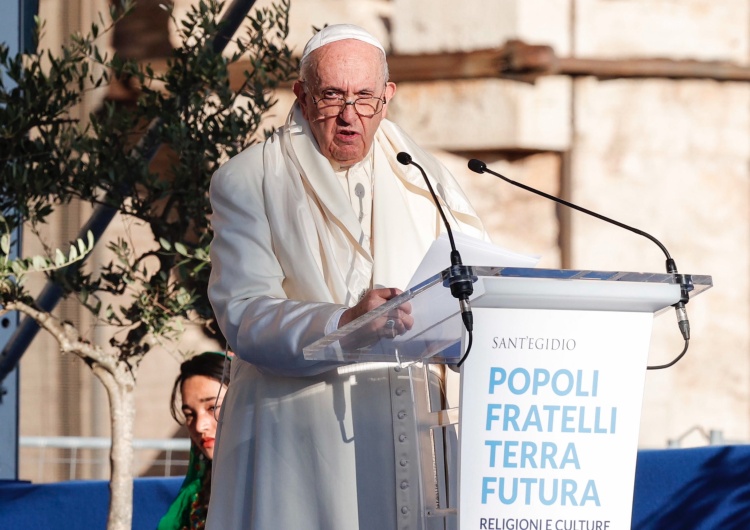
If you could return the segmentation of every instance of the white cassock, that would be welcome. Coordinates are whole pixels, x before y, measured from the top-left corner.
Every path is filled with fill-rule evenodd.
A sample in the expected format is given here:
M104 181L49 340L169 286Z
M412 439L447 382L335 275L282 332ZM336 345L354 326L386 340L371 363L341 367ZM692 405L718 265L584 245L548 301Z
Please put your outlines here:
M419 488L413 479L417 460L414 436L400 436L413 420L404 370L378 363L340 366L304 360L302 348L325 335L326 326L337 309L354 305L363 291L377 285L403 288L443 226L419 170L396 162L396 153L406 151L424 167L442 198L453 229L486 238L481 224L462 191L447 170L388 120L382 121L369 156L347 173L337 175L320 151L296 104L285 126L264 143L253 146L224 164L213 177L211 188L214 238L211 249L212 269L209 294L218 323L238 358L232 364L231 385L222 406L213 470L212 491L207 526L208 530L372 530L415 529L419 509Z

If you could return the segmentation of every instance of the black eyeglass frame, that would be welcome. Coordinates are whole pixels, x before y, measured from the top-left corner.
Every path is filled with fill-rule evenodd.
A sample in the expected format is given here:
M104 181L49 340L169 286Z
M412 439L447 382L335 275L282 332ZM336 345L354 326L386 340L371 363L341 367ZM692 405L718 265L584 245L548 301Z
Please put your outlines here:
M326 105L332 107L338 107L338 112L326 116L330 117L337 116L344 112L346 106L351 105L356 113L360 116L368 118L375 116L381 112L387 103L387 100L384 93L379 97L373 96L361 97L348 101L341 95L337 95L337 97L326 97L322 96L316 100L315 96L308 92L313 102L318 110L322 110L320 104L325 100L332 101ZM375 100L379 102L378 108L371 114L364 114L357 108L357 103L364 100Z

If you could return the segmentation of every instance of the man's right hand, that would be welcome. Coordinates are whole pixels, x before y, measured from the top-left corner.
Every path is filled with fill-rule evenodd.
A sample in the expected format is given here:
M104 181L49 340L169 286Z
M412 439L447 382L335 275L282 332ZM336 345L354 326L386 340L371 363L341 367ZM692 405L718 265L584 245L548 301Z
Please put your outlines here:
M371 322L364 328L361 337L369 343L374 342L384 337L391 338L404 333L411 329L414 323L414 319L411 315L411 304L407 302ZM401 294L402 290L395 288L378 288L367 291L356 305L344 311L339 321L339 328L385 303L387 301Z

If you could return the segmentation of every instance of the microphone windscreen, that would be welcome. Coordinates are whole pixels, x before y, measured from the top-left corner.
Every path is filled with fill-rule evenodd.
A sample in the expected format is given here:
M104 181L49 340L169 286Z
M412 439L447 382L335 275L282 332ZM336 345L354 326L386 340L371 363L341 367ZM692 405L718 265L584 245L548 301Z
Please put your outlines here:
M469 169L477 173L484 173L486 169L486 164L478 159L470 159L468 163Z
M397 161L404 165L408 165L412 163L412 158L408 153L404 152L399 152L397 155Z

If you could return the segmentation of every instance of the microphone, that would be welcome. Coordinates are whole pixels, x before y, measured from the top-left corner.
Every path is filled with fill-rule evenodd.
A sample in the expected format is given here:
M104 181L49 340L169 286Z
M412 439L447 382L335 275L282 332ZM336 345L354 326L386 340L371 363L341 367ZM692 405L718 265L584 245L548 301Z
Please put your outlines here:
M653 236L643 231L564 200L508 178L488 168L485 163L477 159L471 159L468 163L469 169L480 174L489 173L513 185L571 208L622 228L647 238L656 244L666 256L666 267L667 273L672 275L680 282L681 294L680 301L672 305L675 307L679 328L686 343L685 348L674 360L667 364L656 366L649 366L648 369L660 369L669 367L676 363L687 352L687 344L690 338L690 326L685 305L689 300L689 292L692 288L690 278L678 273L676 263L664 245Z
M419 170L423 177L445 226L451 247L450 259L451 265L447 281L453 297L458 299L463 323L469 335L469 344L466 351L457 364L459 368L468 355L471 347L473 324L473 315L470 304L469 298L473 291L473 272L471 268L463 265L460 254L456 247L451 227L441 206L437 196L423 168L412 159L411 155L405 152L399 152L396 159L403 165L413 165Z

